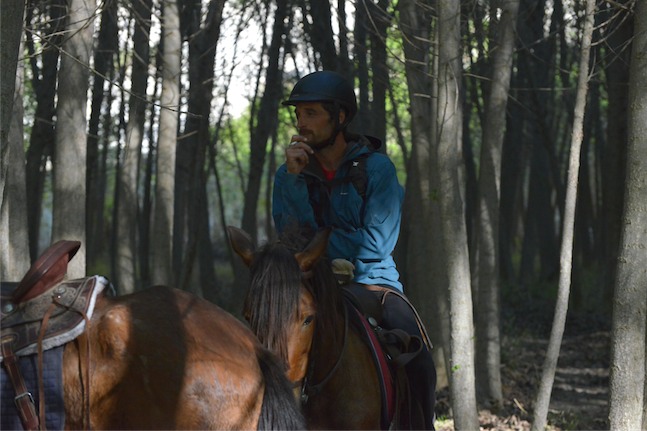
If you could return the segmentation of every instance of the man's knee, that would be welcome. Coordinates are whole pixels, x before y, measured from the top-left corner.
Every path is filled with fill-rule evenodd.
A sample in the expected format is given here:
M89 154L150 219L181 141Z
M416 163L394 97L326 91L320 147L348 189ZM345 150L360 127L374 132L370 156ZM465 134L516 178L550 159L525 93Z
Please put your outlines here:
M414 335L423 338L417 322L414 312L406 301L399 296L394 294L387 294L384 301L383 312L383 326L387 329L401 329L410 335Z

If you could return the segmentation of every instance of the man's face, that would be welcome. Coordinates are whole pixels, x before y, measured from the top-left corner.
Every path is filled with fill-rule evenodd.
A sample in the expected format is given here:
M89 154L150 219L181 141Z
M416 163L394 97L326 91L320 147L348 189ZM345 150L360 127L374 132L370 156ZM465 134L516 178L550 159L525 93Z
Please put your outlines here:
M314 148L321 147L329 141L334 130L334 125L330 115L324 108L321 102L300 102L295 105L295 112L297 120L297 126L299 134L307 138L307 144Z

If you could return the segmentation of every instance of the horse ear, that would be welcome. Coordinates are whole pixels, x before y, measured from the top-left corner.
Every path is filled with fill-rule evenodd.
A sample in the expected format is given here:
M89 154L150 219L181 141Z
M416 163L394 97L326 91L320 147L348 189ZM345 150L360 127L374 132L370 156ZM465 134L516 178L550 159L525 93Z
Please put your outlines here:
M313 266L323 254L324 256L328 243L329 237L332 231L330 227L317 232L313 239L310 242L303 251L296 253L295 257L299 265L302 272L307 272L311 270Z
M232 226L228 226L227 229L230 243L234 251L242 258L244 263L249 267L251 265L255 248L251 238L246 232L241 229Z

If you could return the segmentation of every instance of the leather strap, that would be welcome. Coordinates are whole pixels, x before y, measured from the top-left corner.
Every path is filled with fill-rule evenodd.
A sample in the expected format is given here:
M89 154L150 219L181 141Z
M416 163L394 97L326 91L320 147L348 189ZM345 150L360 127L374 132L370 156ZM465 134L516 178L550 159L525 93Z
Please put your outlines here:
M1 341L1 347L4 359L3 362L16 392L15 402L24 430L39 430L39 419L35 407L33 398L30 392L28 392L18 365L16 356L14 355L10 339L6 339Z
M48 308L43 319L38 339L38 384L39 406L40 422L42 427L41 431L46 429L45 403L44 386L44 377L43 372L44 368L43 341L50 318L57 305L56 299L54 298L51 304Z

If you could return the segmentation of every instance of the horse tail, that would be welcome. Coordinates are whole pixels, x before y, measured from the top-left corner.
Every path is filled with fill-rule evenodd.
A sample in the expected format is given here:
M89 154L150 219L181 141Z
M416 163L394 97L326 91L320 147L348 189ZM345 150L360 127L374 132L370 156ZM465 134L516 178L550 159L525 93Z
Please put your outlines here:
M289 382L285 376L285 372L274 355L265 349L258 349L257 356L264 380L265 385L265 389L261 412L258 423L258 430L305 430L305 422L296 400Z

